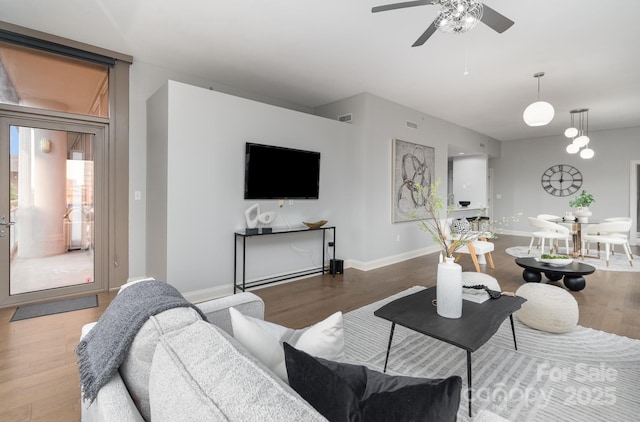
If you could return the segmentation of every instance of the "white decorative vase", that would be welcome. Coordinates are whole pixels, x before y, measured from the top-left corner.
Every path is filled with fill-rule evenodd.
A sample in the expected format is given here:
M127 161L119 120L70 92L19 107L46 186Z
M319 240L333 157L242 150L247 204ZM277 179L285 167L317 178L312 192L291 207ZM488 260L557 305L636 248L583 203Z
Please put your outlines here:
M581 223L587 223L588 221L588 216L589 218L592 214L588 207L577 207L576 211L575 212L575 216L578 217L578 221Z
M454 257L446 257L444 262L439 262L437 273L436 296L437 314L443 317L453 319L462 317L462 283L461 276L462 270L460 265L454 262Z

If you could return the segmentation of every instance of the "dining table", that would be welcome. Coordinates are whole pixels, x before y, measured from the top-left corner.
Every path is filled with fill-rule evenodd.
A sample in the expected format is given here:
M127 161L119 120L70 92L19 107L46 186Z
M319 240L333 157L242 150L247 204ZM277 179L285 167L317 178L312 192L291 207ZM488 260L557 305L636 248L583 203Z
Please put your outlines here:
M573 249L572 254L573 258L577 258L582 256L582 232L583 226L594 224L598 224L603 221L596 219L581 220L577 218L573 219L567 219L563 217L559 219L554 221L567 227L571 230L572 236ZM567 250L567 255L569 252Z

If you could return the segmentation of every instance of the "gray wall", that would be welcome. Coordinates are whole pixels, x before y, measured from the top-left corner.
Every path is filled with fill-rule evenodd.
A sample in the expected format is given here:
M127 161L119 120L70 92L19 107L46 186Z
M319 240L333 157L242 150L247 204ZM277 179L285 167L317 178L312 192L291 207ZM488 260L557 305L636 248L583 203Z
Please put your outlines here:
M569 201L577 195L558 197L546 193L542 188L540 180L544 170L555 164L569 164L581 171L584 179L582 188L593 194L596 200L590 207L594 219L618 216L629 216L630 204L629 196L631 160L640 160L640 128L631 128L589 133L591 139L590 146L595 152L595 157L589 160L580 159L579 155L568 154L565 150L568 140L561 133L557 136L527 140L502 142L502 157L490 160L490 165L494 170L494 193L503 197L493 200L495 217L509 217L523 211L523 218L510 226L509 231L525 233L532 231L527 223L526 217L544 213L561 215L570 210Z

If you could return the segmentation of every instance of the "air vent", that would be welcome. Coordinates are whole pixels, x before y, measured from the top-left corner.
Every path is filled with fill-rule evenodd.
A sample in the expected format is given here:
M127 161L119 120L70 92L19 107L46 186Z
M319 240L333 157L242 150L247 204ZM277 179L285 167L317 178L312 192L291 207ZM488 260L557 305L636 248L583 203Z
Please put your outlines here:
M406 121L406 127L418 130L418 124L410 121Z
M338 116L337 120L341 122L350 123L352 122L352 115L351 113L343 115L339 116Z

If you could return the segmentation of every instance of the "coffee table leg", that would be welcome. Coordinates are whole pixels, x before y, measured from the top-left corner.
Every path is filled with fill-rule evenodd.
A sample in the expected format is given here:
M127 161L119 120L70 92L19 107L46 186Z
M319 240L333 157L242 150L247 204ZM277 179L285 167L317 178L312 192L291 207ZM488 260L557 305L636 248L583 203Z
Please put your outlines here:
M531 270L533 269L525 268L523 272L523 279L527 282L540 282L541 280L541 275L539 271Z
M388 346L386 355L384 367L383 372L386 373L387 363L388 363L389 355L393 337L395 326L396 325L395 322L393 322L391 328Z
M514 347L516 351L517 349L517 345L515 331L513 316L513 314L510 314L510 319L512 331L513 338L514 342Z
M472 417L472 382L471 361L471 352L467 350L467 364L468 386L468 393L469 413L469 417Z
M586 282L583 276L565 276L564 279L564 285L570 290L575 291L579 291L585 288L586 284Z

